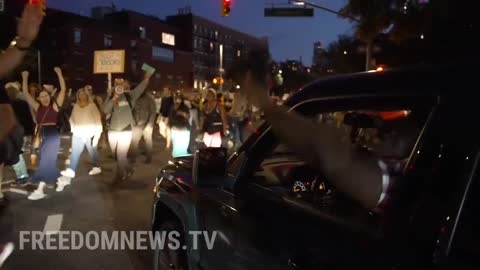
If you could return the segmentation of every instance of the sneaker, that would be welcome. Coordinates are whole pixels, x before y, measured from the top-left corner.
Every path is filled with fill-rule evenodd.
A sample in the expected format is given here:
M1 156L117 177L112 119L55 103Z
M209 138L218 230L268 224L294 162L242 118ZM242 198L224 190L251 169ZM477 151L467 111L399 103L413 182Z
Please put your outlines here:
M28 197L29 200L38 200L42 199L46 197L46 195L43 191L35 190L35 191L31 193Z
M73 178L75 177L75 171L73 171L73 170L69 168L63 171L61 171L61 175L66 177Z
M57 183L56 192L62 192L66 186L70 185L71 183L71 178L66 177L62 176L57 179Z
M99 167L94 167L90 170L89 175L94 176L92 175L97 175L101 173L102 173L102 169Z

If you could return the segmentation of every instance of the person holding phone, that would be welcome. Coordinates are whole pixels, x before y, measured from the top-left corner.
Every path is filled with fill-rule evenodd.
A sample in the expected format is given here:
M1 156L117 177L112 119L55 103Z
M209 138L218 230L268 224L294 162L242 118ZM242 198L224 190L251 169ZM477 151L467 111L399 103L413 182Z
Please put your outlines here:
M133 169L129 164L127 155L129 150L132 139L132 130L135 125L135 121L132 110L138 98L142 95L149 83L152 73L146 72L144 80L134 89L130 91L130 83L126 80L115 80L115 86L111 94L107 98L104 105L104 114L110 114L110 124L108 128L108 137L111 150L113 155L116 160L116 169L113 182L117 182L120 180L127 180L133 173Z

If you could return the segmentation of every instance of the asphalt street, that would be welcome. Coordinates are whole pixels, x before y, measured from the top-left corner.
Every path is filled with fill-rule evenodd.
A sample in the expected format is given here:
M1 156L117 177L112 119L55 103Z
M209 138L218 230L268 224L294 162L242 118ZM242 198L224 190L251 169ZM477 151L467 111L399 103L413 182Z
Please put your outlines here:
M153 197L154 179L161 166L167 162L170 156L164 149L165 141L156 136L154 140L154 156L151 164L144 164L144 157L138 157L133 176L130 180L117 184L112 184L114 162L109 153L109 149L101 149L100 154L103 173L96 176L89 176L88 171L92 168L85 150L77 171L77 176L63 192L57 192L53 189L48 189L48 198L37 201L31 201L27 199L29 188L18 188L8 190L9 184L2 186L11 203L0 213L0 245L10 241L16 243L16 248L1 269L49 269L53 270L62 269L77 270L112 269L152 269L153 251L145 250L91 250L84 248L77 250L32 250L30 245L26 245L24 250L19 250L19 237L20 231L44 231L47 227L57 226L60 231L78 231L85 233L92 231L150 231L151 208ZM69 138L62 138L62 151L59 155L59 168L64 169L70 145ZM9 167L6 172L5 182L14 179L13 171Z

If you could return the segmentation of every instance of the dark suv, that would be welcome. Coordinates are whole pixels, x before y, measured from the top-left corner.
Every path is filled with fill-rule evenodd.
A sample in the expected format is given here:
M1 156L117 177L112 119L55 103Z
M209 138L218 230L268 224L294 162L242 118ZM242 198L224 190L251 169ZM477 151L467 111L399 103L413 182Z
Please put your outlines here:
M180 230L183 249L155 250L155 269L417 269L480 269L480 264L476 255L480 255L480 207L479 142L477 101L471 92L476 90L473 65L437 68L427 67L357 74L323 79L307 86L294 95L285 105L316 122L329 123L345 130L349 136L344 140L362 151L392 165L389 169L397 175L398 183L394 191L396 199L383 211L363 208L346 194L335 189L318 169L310 166L274 136L267 122L260 126L236 153L227 159L225 149L207 149L198 151L194 157L181 158L171 161L161 171L156 180L152 224L153 231ZM406 143L399 143L395 150L371 152L371 144L381 145L391 133L404 134ZM205 243L192 247L191 231L218 232L214 244L209 249Z

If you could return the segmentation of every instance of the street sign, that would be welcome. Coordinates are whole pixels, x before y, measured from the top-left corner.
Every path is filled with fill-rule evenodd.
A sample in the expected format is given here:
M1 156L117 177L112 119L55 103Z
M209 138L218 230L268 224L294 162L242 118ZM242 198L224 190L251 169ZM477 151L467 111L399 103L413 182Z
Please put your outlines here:
M101 50L94 52L94 74L124 73L125 61L125 50Z
M314 15L314 9L312 8L265 8L264 12L264 16L267 17L313 17Z

